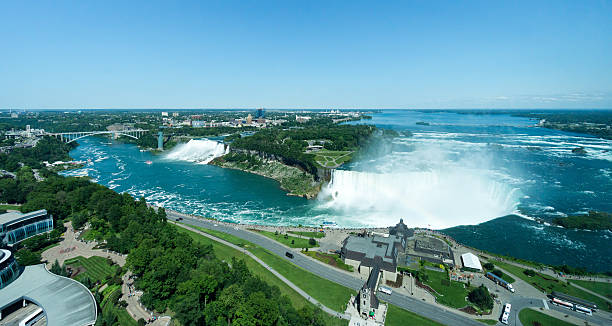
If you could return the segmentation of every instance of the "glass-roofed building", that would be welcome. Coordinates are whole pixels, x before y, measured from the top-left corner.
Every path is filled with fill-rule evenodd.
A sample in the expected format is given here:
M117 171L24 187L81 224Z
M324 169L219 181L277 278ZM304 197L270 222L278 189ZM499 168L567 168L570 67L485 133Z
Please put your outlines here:
M36 235L43 233L48 232L53 230L53 219L45 209L27 213L13 212L5 213L0 215L0 242L9 246Z
M19 276L19 267L14 257L10 251L5 249L0 249L0 289L4 288Z

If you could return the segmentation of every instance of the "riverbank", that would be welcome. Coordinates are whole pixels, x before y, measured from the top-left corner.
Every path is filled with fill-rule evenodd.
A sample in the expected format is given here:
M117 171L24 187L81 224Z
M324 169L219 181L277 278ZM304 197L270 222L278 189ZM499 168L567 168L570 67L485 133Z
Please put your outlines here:
M322 186L322 181L314 181L314 176L308 173L304 172L298 168L286 165L274 160L262 160L253 156L244 159L230 161L224 156L213 159L209 164L221 167L239 170L259 175L276 180L280 183L280 188L288 192L287 195L292 196L298 196L310 199L316 198Z

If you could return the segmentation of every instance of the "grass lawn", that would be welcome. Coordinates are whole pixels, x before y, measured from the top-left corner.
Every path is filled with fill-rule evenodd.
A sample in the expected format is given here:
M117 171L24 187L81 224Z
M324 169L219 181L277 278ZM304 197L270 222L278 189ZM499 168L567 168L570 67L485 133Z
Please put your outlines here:
M129 314L125 308L118 308L117 310L117 314L119 325L126 326L137 326L138 324Z
M325 236L324 232L316 232L298 231L288 231L288 233L299 235L311 238L322 238Z
M478 321L485 324L490 325L495 325L499 322L497 320L487 319L475 319Z
M257 230L253 230L265 236L292 248L308 248L319 247L318 243L314 245L309 244L309 239L300 238L283 234L276 234L273 232Z
M339 256L338 254L333 254L323 253L315 251L311 251L307 252L302 250L302 253L313 258L335 267L351 272L353 271L353 266L345 264Z
M352 157L352 151L333 151L322 149L322 150L315 152L315 161L320 165L324 167L335 167L349 161Z
M350 295L355 293L355 291L323 278L309 272L295 265L260 247L248 248L254 254L301 289L326 306L336 311L343 312L350 298Z
M521 322L524 326L533 326L537 325L542 326L570 326L574 324L572 324L556 318L547 315L539 312L535 310L527 308L520 311L519 314L519 318Z
M66 265L70 265L74 267L84 267L86 271L78 275L83 275L88 277L94 282L98 281L102 282L105 278L113 274L118 267L119 266L113 265L112 267L106 258L96 256L88 258L80 256L67 260L63 263Z
M533 286L537 289L549 293L553 291L561 292L593 302L602 310L611 311L611 306L604 300L598 297L572 286L563 281L557 279L550 276L538 273L534 276L530 277L523 273L524 269L521 267L501 262L492 262L507 271L513 275L523 280Z
M385 326L398 326L409 325L430 326L434 326L443 325L436 322L411 312L390 304L388 304L388 310L385 322Z
M439 272L423 269L423 270L429 277L428 281L424 283L434 289L438 293L433 293L439 303L455 308L462 308L468 305L470 303L466 300L469 290L463 283L454 281L449 281L447 272Z
M580 280L571 280L570 282L590 290L606 297L612 299L612 283L599 282Z
M18 205L13 205L8 204L4 205L0 205L0 210L15 210L20 211L20 206Z
M250 257L239 251L196 233L179 227L178 230L189 235L196 241L203 244L212 244L216 256L223 260L230 261L232 257L243 259L252 273L259 277L267 283L278 287L283 295L287 295L295 308L299 309L307 305L312 305L307 300ZM330 316L326 324L333 325L347 325L349 321L341 320ZM262 259L280 273L292 281L284 272L271 265L268 261ZM256 246L246 241L240 240L248 248L255 248ZM305 291L311 294L311 292L295 282L293 282ZM257 248L268 255L274 256L261 248ZM293 266L293 265L278 258L284 264ZM240 238L225 234L236 239ZM311 274L305 271L305 273ZM348 302L348 296L346 302ZM330 283L330 281L325 281Z

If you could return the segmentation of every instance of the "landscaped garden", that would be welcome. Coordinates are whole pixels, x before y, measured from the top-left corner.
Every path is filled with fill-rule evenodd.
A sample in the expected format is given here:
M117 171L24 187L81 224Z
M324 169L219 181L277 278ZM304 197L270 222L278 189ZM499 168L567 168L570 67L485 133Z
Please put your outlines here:
M353 272L353 266L345 264L342 260L338 254L323 253L316 251L302 251L302 253L313 258L335 267L351 272Z
M316 240L312 239L314 238L306 239L302 238L288 235L289 234L284 234L277 232L273 232L254 229L250 229L251 231L255 231L265 236L292 248L311 248L319 246Z

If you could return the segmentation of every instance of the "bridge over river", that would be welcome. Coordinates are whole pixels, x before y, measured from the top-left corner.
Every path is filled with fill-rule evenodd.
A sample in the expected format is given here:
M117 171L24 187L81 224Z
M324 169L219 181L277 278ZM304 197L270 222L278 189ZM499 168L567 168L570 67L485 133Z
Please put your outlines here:
M144 134L149 132L149 130L141 129L128 129L124 130L114 130L94 131L78 132L74 132L52 133L46 132L43 134L50 136L55 137L66 143L70 143L82 138L95 135L112 135L115 139L120 136L124 136L129 137L134 139L138 139L144 135Z

